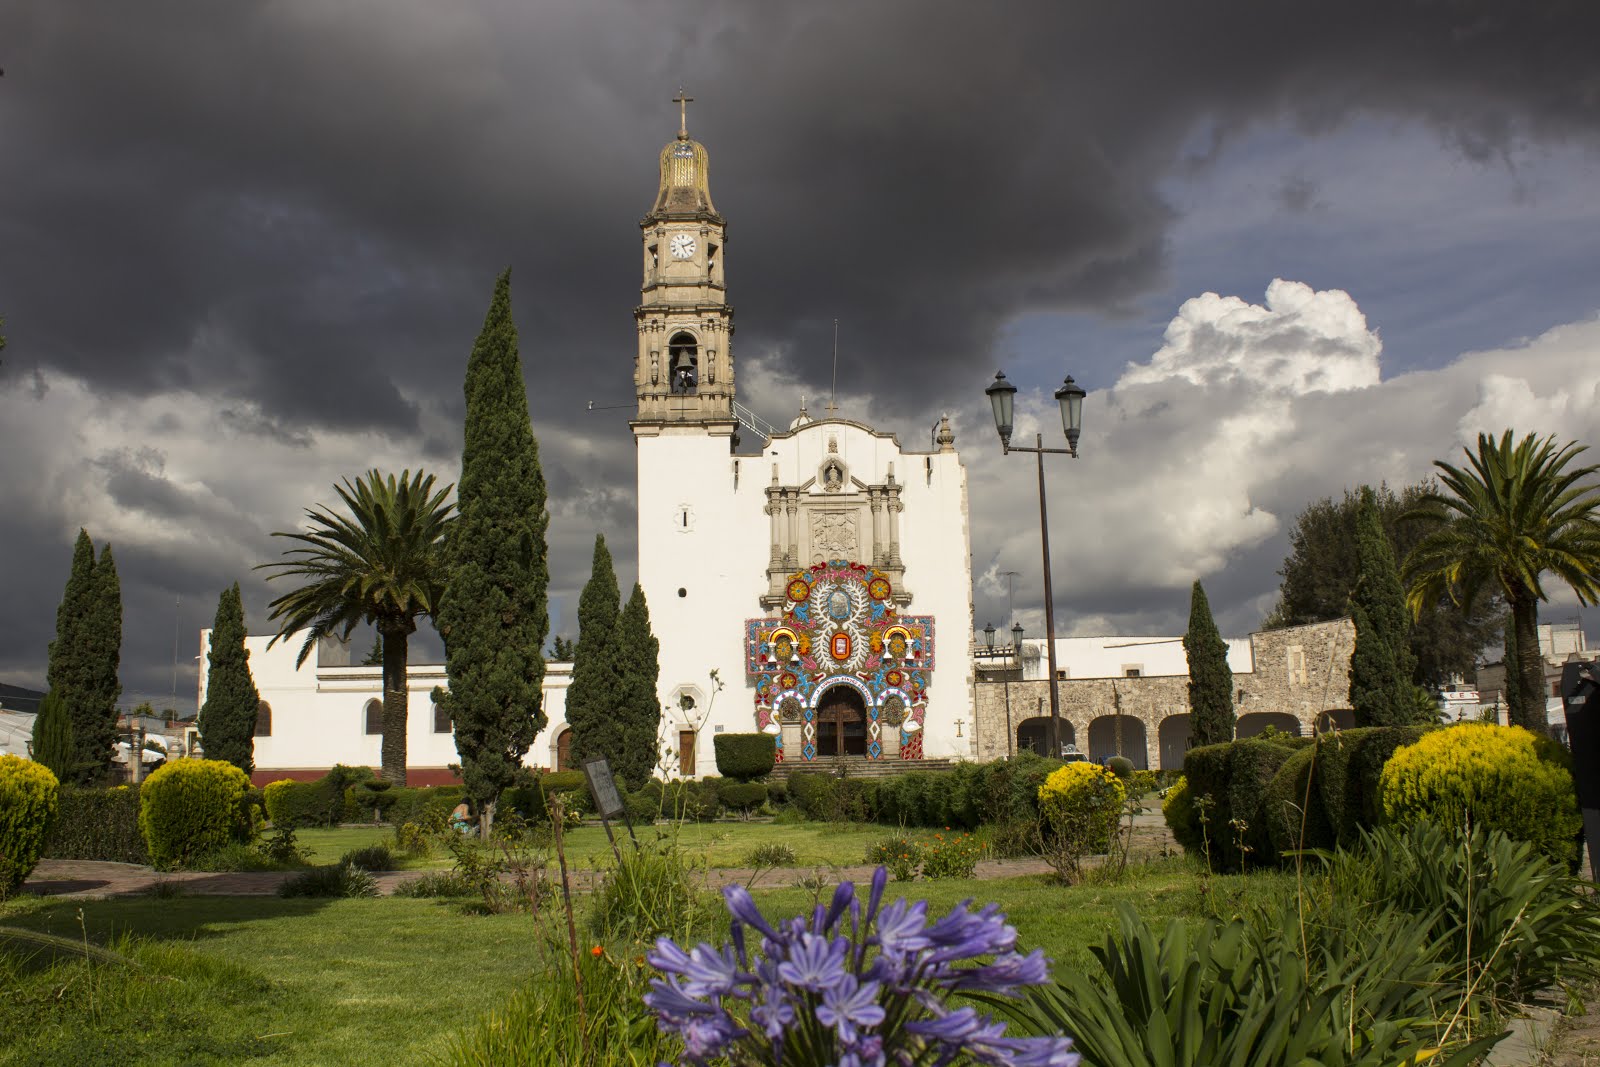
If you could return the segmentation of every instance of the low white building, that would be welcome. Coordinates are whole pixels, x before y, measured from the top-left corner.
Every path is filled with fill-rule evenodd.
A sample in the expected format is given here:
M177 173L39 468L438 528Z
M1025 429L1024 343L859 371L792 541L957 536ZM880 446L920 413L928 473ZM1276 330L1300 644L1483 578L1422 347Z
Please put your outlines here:
M295 664L304 637L298 634L272 644L270 635L247 636L250 670L261 699L254 749L256 785L283 778L307 779L322 776L334 763L377 768L381 763L382 678L379 666L351 665L349 645L333 640L322 640L300 667ZM448 766L460 762L450 721L431 699L433 688L447 684L444 664L411 664L408 670L409 708L407 735L408 782L412 785L441 784L458 780ZM542 705L549 721L524 759L530 767L556 768L565 754L565 694L571 680L571 664L546 663ZM198 700L203 707L207 691L210 629L201 631Z

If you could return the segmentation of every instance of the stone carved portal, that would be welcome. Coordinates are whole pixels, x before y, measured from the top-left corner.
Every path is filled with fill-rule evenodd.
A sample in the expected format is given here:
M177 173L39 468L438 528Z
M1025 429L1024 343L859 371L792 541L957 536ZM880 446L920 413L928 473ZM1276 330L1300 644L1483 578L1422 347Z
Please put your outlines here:
M774 737L779 761L811 760L843 753L872 758L922 759L922 733L934 660L934 620L928 616L899 616L893 586L882 570L845 559L835 559L787 576L783 616L746 621L746 671L755 691L757 729Z

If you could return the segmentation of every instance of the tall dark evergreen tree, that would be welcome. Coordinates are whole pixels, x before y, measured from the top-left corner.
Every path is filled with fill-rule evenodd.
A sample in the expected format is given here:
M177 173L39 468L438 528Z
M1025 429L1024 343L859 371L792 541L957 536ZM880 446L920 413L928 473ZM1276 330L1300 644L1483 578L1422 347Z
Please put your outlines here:
M466 411L462 468L457 495L459 517L446 541L448 583L435 620L444 642L449 686L435 689L434 698L452 717L465 789L480 814L480 832L489 836L499 793L516 780L524 756L548 720L540 702L545 663L541 651L548 633L547 494L529 414L510 302L509 270L498 278L485 322L468 361L465 382Z
M41 700L34 726L31 744L31 758L53 772L61 783L75 782L78 775L77 755L70 714L66 704L56 692L52 691Z
M85 784L90 775L84 761L95 698L96 677L88 635L93 627L91 619L96 610L96 589L94 581L95 555L93 544L86 531L80 529L75 543L71 569L58 610L56 637L49 647L47 677L48 689L64 705L71 727L73 754L69 762L72 784Z
M639 789L651 776L658 759L657 742L661 712L658 694L659 666L659 642L652 631L645 594L636 581L628 602L617 618L611 649L611 657L616 673L613 703L620 730L619 744L611 760L613 767L630 789Z
M249 668L249 653L245 646L246 629L239 586L237 582L220 594L208 650L207 695L198 715L200 742L207 758L228 761L248 775L254 772L253 747L260 698Z
M1411 680L1415 664L1409 646L1409 622L1404 593L1390 540L1384 530L1373 488L1362 486L1357 514L1357 577L1351 597L1351 613L1356 629L1355 645L1350 664L1350 694L1356 726L1406 725L1416 721L1418 705Z
M620 592L611 557L603 535L597 534L593 554L591 575L582 592L578 606L579 633L575 654L572 682L566 696L565 717L571 732L571 755L575 762L606 756L614 760L625 731L619 710L617 686L618 671L612 652L619 614Z
M80 758L86 766L85 774L92 779L103 777L111 769L117 736L118 702L122 691L120 680L120 654L122 639L122 606L119 577L109 542L100 553L93 570L93 605L84 634L85 646L89 659L91 686L84 731L80 735Z
M1235 715L1233 703L1233 675L1227 661L1227 646L1219 634L1201 582L1193 583L1188 629L1183 640L1188 665L1189 679L1188 685L1192 744L1198 746L1222 743L1232 740L1235 727Z
M1347 489L1341 499L1325 498L1308 505L1296 518L1290 535L1291 553L1281 566L1280 600L1264 624L1268 629L1333 620L1349 615L1351 594L1360 571L1356 529L1363 491ZM1436 692L1458 676L1470 677L1483 649L1497 641L1505 607L1503 599L1489 592L1468 603L1458 603L1447 596L1428 606L1412 621L1408 646L1417 662L1411 680ZM1396 560L1403 560L1433 527L1431 522L1417 518L1414 511L1438 485L1430 481L1409 485L1396 492L1384 483L1374 488L1377 507Z

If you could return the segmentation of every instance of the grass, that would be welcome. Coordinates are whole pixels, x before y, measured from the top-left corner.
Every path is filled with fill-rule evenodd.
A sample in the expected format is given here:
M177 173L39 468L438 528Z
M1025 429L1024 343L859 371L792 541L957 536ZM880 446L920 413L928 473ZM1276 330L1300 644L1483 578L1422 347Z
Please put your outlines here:
M63 1067L97 1064L420 1064L442 1053L452 1032L500 1002L526 980L536 955L530 921L524 916L469 916L433 901L396 899L319 901L186 896L179 900L133 899L79 902L17 901L0 912L0 921L79 939L79 907L91 943L116 945L130 933L138 939L128 953L140 969L67 962L32 967L18 954L0 955L0 1032L7 1035L0 1064Z
M0 952L1 1064L71 1067L101 1063L319 1065L422 1064L436 1062L452 1036L546 969L540 962L541 932L529 917L469 915L450 903L397 898L329 901L185 896L172 900L137 898L79 902L24 898L0 907L0 922L124 949L139 969L73 959L27 961L27 953ZM1198 914L1207 908L1192 869L1176 859L1136 870L1125 885L1062 887L1033 876L986 881L958 880L891 884L888 895L926 898L935 917L966 898L999 903L1019 930L1025 948L1041 947L1061 967L1084 968L1112 925L1114 904L1126 900L1155 923ZM1286 875L1212 877L1210 906L1227 914L1245 901L1285 890ZM768 916L781 917L810 910L816 895L804 888L756 889L757 902ZM726 916L715 908L722 931L706 931L715 940L726 930Z
M753 848L776 840L794 849L799 867L861 865L867 846L893 832L892 828L873 824L800 823L780 825L761 822L684 823L678 831L679 844L697 860L718 868L742 867ZM386 826L297 830L296 841L310 853L308 863L319 864L335 863L346 851L379 843L393 845L393 830ZM565 840L569 862L577 865L606 864L611 854L603 827L597 824L582 826L567 832ZM425 858L400 860L399 870L446 869L453 864L448 853L440 851ZM668 832L670 828L665 824L634 829L642 842L657 832ZM619 825L613 830L624 843L628 832Z

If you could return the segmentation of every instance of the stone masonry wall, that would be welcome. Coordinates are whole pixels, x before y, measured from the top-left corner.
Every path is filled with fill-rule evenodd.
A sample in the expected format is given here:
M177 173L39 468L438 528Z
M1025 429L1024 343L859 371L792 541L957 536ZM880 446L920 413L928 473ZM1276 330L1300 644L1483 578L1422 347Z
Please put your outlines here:
M1249 736L1268 724L1309 734L1323 713L1349 708L1348 669L1354 642L1354 625L1347 619L1252 634L1254 672L1234 674L1239 735ZM1067 679L1057 682L1063 727L1062 737L1096 758L1115 748L1119 713L1129 719L1121 724L1121 751L1141 767L1179 767L1188 741L1188 675ZM979 681L975 688L975 759L1005 758L1017 751L1017 731L1025 720L1050 715L1048 681Z

